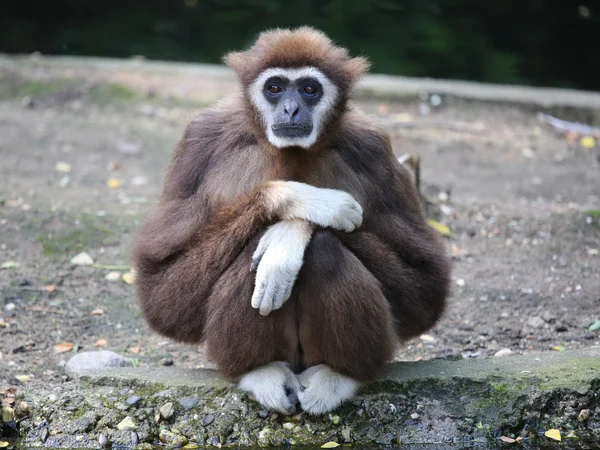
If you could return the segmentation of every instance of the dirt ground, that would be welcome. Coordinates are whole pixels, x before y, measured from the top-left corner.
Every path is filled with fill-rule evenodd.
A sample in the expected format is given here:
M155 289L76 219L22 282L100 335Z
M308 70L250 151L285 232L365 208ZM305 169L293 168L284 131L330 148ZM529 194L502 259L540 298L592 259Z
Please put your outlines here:
M104 278L112 270L71 264L70 259L81 251L89 253L97 264L126 266L133 234L157 201L164 172L172 150L187 121L213 96L228 90L232 82L163 73L160 77L139 73L87 73L62 66L20 70L0 66L0 263L16 262L0 272L0 386L17 382L15 376L29 375L29 383L60 383L64 376L62 367L74 351L109 349L128 356L138 365L210 366L201 348L179 344L152 333L142 319L134 297L134 286ZM400 360L490 357L503 348L522 354L533 350L560 351L600 344L600 333L587 329L600 315L600 167L597 150L571 144L537 121L535 108L466 102L445 98L425 116L419 99L396 101L381 99L359 99L358 105L389 124L396 153L419 155L422 161L422 190L438 203L439 220L449 226L455 237L447 240L454 263L453 293L446 316L428 335L410 342L397 353ZM73 344L73 351L57 352L57 344ZM121 181L116 190L107 186L110 177Z

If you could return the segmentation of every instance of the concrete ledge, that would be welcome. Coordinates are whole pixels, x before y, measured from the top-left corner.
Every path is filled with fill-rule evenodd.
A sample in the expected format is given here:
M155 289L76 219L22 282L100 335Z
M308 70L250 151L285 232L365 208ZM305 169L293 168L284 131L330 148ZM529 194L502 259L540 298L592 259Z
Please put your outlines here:
M357 94L396 97L415 97L422 92L438 94L477 101L511 103L536 106L541 108L564 107L583 109L600 109L600 93L596 92L567 89L542 88L512 85L504 85L464 81L406 77L377 74L373 74L365 77L357 87ZM133 71L149 75L170 76L185 76L194 79L214 79L224 84L232 84L236 81L233 73L227 66L211 64L153 61L141 59L124 59L62 56L45 56L9 55L0 53L0 69L16 70L40 68L53 69L63 69L112 73Z
M31 417L20 424L20 434L28 446L65 447L100 447L100 443L124 444L165 442L174 445L196 444L223 446L318 445L331 441L364 445L368 444L486 442L497 440L501 436L522 436L524 440L545 440L542 433L549 428L558 428L564 434L597 441L600 437L600 347L559 353L553 352L492 359L403 363L391 364L379 380L363 390L359 396L331 415L323 417L310 417L305 414L287 417L269 413L210 370L186 370L171 368L114 368L79 374L79 378L53 390L33 389L24 395L31 407Z

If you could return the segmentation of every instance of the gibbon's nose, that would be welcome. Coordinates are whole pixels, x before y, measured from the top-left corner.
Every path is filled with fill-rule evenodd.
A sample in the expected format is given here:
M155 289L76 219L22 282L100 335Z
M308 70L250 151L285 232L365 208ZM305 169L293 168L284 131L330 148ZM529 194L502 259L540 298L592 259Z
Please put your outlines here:
M297 115L299 110L299 106L298 102L294 101L289 101L284 104L284 110L288 116L292 119Z

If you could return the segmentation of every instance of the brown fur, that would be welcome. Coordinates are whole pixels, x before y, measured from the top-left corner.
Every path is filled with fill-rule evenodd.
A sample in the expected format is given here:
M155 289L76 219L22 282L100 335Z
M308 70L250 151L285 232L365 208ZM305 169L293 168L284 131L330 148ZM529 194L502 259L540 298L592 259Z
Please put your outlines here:
M230 54L225 60L236 70L244 87L266 67L316 66L335 82L343 93L327 135L312 152L297 148L276 149L268 144L262 131L249 121L249 102L243 92L201 112L188 126L174 154L157 212L141 229L134 250L139 299L146 319L157 332L184 342L206 341L210 352L224 375L233 378L274 360L286 360L299 367L325 363L337 371L362 381L373 378L382 364L391 358L396 341L416 336L433 326L442 314L449 288L449 263L439 238L424 219L417 193L406 170L395 160L388 136L363 115L347 108L346 91L366 68L365 60L348 57L346 50L335 47L323 34L303 27L294 31L278 30L261 35L255 46L246 52ZM292 180L348 192L363 206L363 226L351 234L325 229L317 229L306 252L304 264L290 299L278 310L264 317L250 306L255 274L250 270L252 254L264 230L279 218L267 199L271 180Z

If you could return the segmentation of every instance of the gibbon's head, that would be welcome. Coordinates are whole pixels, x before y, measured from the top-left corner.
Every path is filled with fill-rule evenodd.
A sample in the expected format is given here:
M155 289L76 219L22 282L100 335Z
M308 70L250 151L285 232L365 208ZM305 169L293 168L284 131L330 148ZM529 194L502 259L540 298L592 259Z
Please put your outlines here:
M294 147L310 148L325 134L329 126L344 111L351 86L370 68L367 60L361 57L351 58L346 49L336 46L325 34L309 27L293 29L277 29L261 33L254 45L247 51L230 53L224 57L224 62L235 70L260 129L264 130L267 140L277 148Z

